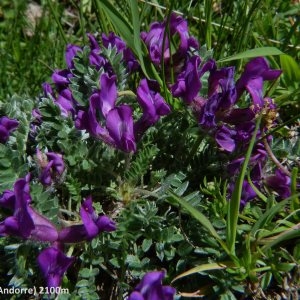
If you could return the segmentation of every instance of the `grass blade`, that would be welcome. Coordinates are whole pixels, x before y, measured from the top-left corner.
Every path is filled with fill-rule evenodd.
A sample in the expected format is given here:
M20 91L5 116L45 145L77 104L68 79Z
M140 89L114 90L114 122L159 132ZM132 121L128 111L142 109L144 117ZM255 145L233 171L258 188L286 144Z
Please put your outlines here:
M221 263L215 263L203 264L195 267L175 277L172 281L172 283L177 280L184 277L197 273L205 271L216 270L224 269L230 267L234 267L235 265L231 262L223 262Z
M218 63L226 62L230 61L243 59L248 58L252 58L261 56L265 56L280 55L285 54L278 49L279 48L273 47L260 47L258 48L257 48L245 51L229 57L218 60Z
M242 166L241 171L236 181L232 195L228 205L227 223L226 234L227 246L231 254L235 256L235 246L237 227L238 217L240 205L240 200L242 192L243 182L246 174L247 168L254 145L256 140L256 136L258 131L262 115L260 115L256 123L255 129L245 156L245 159Z

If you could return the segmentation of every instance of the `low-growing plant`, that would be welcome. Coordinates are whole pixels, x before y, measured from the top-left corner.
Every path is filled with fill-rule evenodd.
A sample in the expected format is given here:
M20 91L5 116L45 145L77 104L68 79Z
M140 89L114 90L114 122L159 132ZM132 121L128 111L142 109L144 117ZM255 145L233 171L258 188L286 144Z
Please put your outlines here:
M0 201L2 221L0 227L2 255L6 258L7 265L1 264L1 284L15 288L46 287L41 298L76 299L143 299L154 300L201 297L208 299L270 299L278 296L297 297L299 285L299 189L298 177L299 143L296 124L297 114L281 120L279 106L285 104L284 95L291 80L299 75L293 59L275 47L261 47L249 50L244 39L226 50L227 57L221 58L222 46L217 46L219 62L214 59L213 46L214 34L207 29L203 47L191 33L185 18L169 9L164 19L150 24L143 32L136 1L129 1L123 16L110 1L92 1L101 18L111 22L117 32L87 33L82 39L82 44L66 44L65 65L51 73L51 81L43 83L38 97L13 96L2 102L0 123ZM58 21L53 3L48 3L62 37L64 33ZM212 9L206 2L205 21L211 20ZM227 63L246 61L242 69ZM82 4L79 8L82 25L84 10ZM253 1L250 18L258 1ZM278 68L277 55L284 70ZM126 18L131 13L132 27Z

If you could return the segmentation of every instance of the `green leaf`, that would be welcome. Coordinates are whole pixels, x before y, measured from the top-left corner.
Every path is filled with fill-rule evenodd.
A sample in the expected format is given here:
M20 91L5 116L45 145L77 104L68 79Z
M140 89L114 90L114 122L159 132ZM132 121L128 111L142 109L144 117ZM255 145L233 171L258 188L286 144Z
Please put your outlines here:
M289 199L287 199L285 200L280 202L271 208L272 209L266 210L266 211L257 221L252 228L251 232L250 233L251 236L255 236L257 231L262 229L263 227L264 229L265 224L268 224L277 213L282 210L287 203L288 203Z
M300 68L298 64L292 56L285 54L280 56L280 60L281 68L285 77L286 78L290 81L292 82L295 81L295 82L300 81Z
M117 9L112 5L110 1L106 0L104 0L98 1L100 0L96 1L99 7L101 7L107 16L112 22L115 27L122 37L122 38L126 40L126 42L130 48L134 49L134 42L132 38L133 36L133 32L132 28L129 23Z
M235 265L231 262L224 262L220 263L215 263L203 264L195 267L175 277L172 281L173 282L179 279L196 273L213 270L219 270L224 269L230 267L234 267Z
M256 122L256 126L249 144L241 170L236 180L231 198L228 205L228 211L226 223L227 223L226 238L227 245L232 255L235 255L235 245L237 229L237 225L239 212L241 195L242 195L243 184L251 154L256 140L256 137L262 116L261 114Z
M177 195L173 192L169 190L169 194L172 198L174 200L181 206L185 209L208 230L213 237L216 238L226 252L228 251L226 246L222 240L207 217L200 212L200 211L195 208L189 203L182 198Z
M143 252L147 252L150 248L152 244L152 239L144 239L142 244L142 248Z
M138 56L141 67L146 76L149 78L149 76L146 68L144 63L142 47L140 35L140 30L141 26L139 17L140 15L138 8L138 1L136 0L128 0L131 8L132 17L133 31L133 40L134 48L132 49L135 53Z
M218 60L218 63L225 62L242 59L248 58L252 58L261 56L265 56L280 55L285 54L275 47L261 47L259 48L251 49L235 55L229 56L229 57Z

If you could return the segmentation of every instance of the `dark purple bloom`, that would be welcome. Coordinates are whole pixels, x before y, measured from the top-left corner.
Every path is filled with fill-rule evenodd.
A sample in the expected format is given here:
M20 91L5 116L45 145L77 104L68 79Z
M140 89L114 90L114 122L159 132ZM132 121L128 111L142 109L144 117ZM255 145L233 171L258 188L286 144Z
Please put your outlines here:
M51 77L53 81L58 89L62 89L66 88L69 84L70 83L69 79L72 75L68 69L64 69L66 70L55 70Z
M151 60L155 65L159 65L161 62L163 56L166 64L169 61L170 57L174 53L170 53L170 42L167 34L165 38L164 50L163 45L164 36L166 25L166 21L161 23L155 22L151 24L150 30L148 33L144 32L141 33L141 38L145 43L148 49L150 56ZM171 38L178 34L180 41L175 53L174 54L174 61L180 61L181 59L186 57L189 47L198 48L198 43L194 38L190 38L188 31L187 21L180 16L172 13L170 18L170 22L169 26Z
M246 144L250 141L251 138L255 128L255 123L250 121L251 122L241 122L241 123L236 125L235 130L236 128L236 136L235 138L238 142Z
M40 124L42 122L42 118L40 110L37 108L36 108L32 110L32 116L34 119L34 121Z
M13 211L15 206L15 196L14 191L10 190L5 190L0 197L0 206L6 208L7 208Z
M103 32L102 37L102 41L105 48L112 47L116 47L119 53L122 53L124 61L125 61L127 66L127 70L130 72L137 70L139 66L139 64L130 48L127 47L126 44L119 36L115 35L116 34L112 32L111 31L107 37Z
M251 155L249 164L253 167L260 165L260 166L264 165L267 159L267 153L262 143L257 143L254 147ZM242 163L243 165L244 159L244 155L233 160L228 164L227 169L230 175L235 175L239 173ZM242 146L248 146L248 142Z
M109 111L115 107L117 96L116 75L110 76L105 73L103 73L100 78L100 83L101 89L99 93L99 108L101 109L102 115L106 118Z
M74 243L81 242L85 240L91 240L97 236L100 233L105 231L108 232L114 231L116 228L115 224L109 217L105 216L98 216L95 212L92 206L92 198L88 197L82 204L80 210L80 214L83 224L74 225L62 229L59 233L59 241L65 243Z
M19 123L17 120L8 118L7 116L4 116L0 118L0 143L6 143L9 138L10 133L16 129L18 127Z
M176 97L182 97L184 101L188 104L190 104L195 98L198 94L201 88L200 76L199 75L198 68L200 64L200 57L196 56L194 56L188 60L185 70L179 74L174 85L172 85L171 90L173 96Z
M59 91L57 99L56 98L55 102L59 107L61 111L61 115L67 117L71 112L72 116L75 112L75 100L73 99L72 92L67 88L65 88Z
M43 250L39 255L37 260L40 268L46 280L48 287L60 287L62 279L64 274L67 270L73 263L75 261L75 257L68 257L59 249L55 247L51 247Z
M103 32L102 35L102 41L105 48L108 48L109 46L112 48L115 46L119 52L123 52L123 51L126 47L126 43L118 36L114 34L116 33L110 32L108 36L106 36Z
M224 117L223 121L230 124L235 125L244 124L242 123L248 122L254 119L255 117L255 115L254 111L250 108L234 108L224 115Z
M221 148L221 149L225 150L229 152L233 152L234 151L236 146L234 138L235 138L236 132L236 131L232 129L225 125L221 125L217 130L215 134L215 139L218 144Z
M142 79L137 90L137 99L143 111L143 116L134 124L134 131L138 140L142 134L151 126L157 122L160 117L169 114L171 110L169 106L162 97L159 92L159 86L157 82L153 80Z
M87 35L89 39L90 45L90 47L92 51L95 50L100 51L100 47L94 35L89 33Z
M175 295L176 291L173 287L169 286L163 286L162 281L165 276L165 271L152 271L154 272L149 272L145 274L141 281L136 287L134 291L129 295L128 300L173 300Z
M274 70L270 69L268 62L265 58L261 57L256 57L246 64L245 69L238 81L236 85L238 98L240 97L244 90L248 91L252 98L253 104L255 109L259 109L263 107L264 103L263 102L263 82L266 80L273 80L278 78L282 72L281 70Z
M92 50L89 55L89 63L94 66L95 66L97 70L100 70L100 68L105 66L107 64L107 60L100 54L100 50L94 49L96 50Z
M274 175L269 176L265 179L265 183L267 187L268 187L274 191L283 199L287 198L292 195L291 194L291 178L282 171L279 169L277 169Z
M42 86L44 97L48 98L50 95L50 97L54 97L53 94L54 96L53 91L51 85L48 83L46 82L42 84Z
M131 107L127 105L122 105L110 110L107 115L106 122L106 126L110 136L114 140L115 147L125 152L136 152L136 145L134 133L133 128L133 119Z
M57 153L51 152L46 153L46 157L38 148L37 150L37 154L36 154L38 161L39 164L41 168L40 180L43 185L51 185L52 181L56 179L57 176L61 176L65 168L64 162L62 158L62 155Z
M58 234L56 229L52 223L47 219L34 210L30 205L31 199L29 188L29 176L26 176L26 178L22 178L16 181L14 185L14 189L13 194L9 193L8 198L5 203L6 207L13 209L13 216L7 217L0 225L0 234L5 236L8 235L14 235L23 238L27 239L31 239L41 241L48 241L53 242L58 238Z
M70 44L68 44L67 47L65 55L66 62L67 66L69 69L73 69L74 67L73 57L74 58L76 56L77 52L82 52L82 50L79 46Z
M150 30L148 33L144 32L141 33L141 37L142 39L145 43L148 48L149 53L151 61L156 65L160 64L162 59L162 55L164 55L165 62L169 57L169 42L167 38L165 40L165 45L164 49L162 49L163 45L164 31L165 29L165 25L166 24L162 23L155 22L151 24Z
M254 199L257 195L256 193L246 179L245 181L244 179L242 186L242 192L240 200L240 208L242 208L250 201ZM231 195L234 189L235 183L233 182L229 184L228 193L229 191L229 195L231 198Z

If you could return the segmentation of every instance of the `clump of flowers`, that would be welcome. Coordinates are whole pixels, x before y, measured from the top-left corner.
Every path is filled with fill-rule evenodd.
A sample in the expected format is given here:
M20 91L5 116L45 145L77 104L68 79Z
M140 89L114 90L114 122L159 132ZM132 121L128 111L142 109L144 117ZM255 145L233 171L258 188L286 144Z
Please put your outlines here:
M139 284L135 288L133 292L129 295L128 300L170 300L174 298L176 291L173 287L169 286L163 286L162 281L165 276L165 271L152 271L145 274Z
M162 96L169 95L177 99L182 109L189 112L199 131L214 143L216 149L229 157L225 172L230 178L227 189L228 200L234 192L236 183L254 132L256 141L249 160L249 178L242 179L239 209L258 196L257 190L272 189L281 199L291 196L291 175L278 161L275 174L270 175L267 166L268 160L273 158L269 145L273 138L267 131L276 125L277 107L273 100L263 93L265 81L277 80L281 74L281 70L273 70L266 59L262 57L253 58L246 65L240 77L236 79L235 68L231 66L218 68L216 61L211 58L205 59L201 56L198 42L189 34L187 21L172 12L168 21L156 22L151 25L149 32L141 32L141 38L145 45L153 68L165 78L164 84L143 75L140 65L133 52L122 39L113 33L108 35L102 34L100 41L97 36L88 33L89 45L84 47L68 44L65 53L66 69L55 69L51 77L52 83L43 83L39 106L32 110L29 133L30 141L34 145L27 168L29 169L26 175L15 182L12 189L5 190L0 197L0 205L4 210L6 216L0 224L0 235L35 241L46 246L37 257L38 264L49 287L57 287L61 285L63 276L77 258L65 255L66 245L90 242L103 232L112 232L116 230L116 222L109 216L97 214L93 206L93 185L88 184L81 190L80 182L71 179L66 186L72 197L74 189L80 193L79 201L84 198L79 210L80 221L67 226L56 226L33 206L29 185L39 182L44 190L56 193L63 199L63 190L57 192L56 188L63 183L68 174L68 167L76 165L77 161L67 160L63 151L59 152L61 144L53 143L49 148L35 144L35 139L45 119L40 110L41 103L46 100L55 108L59 115L71 129L65 135L75 132L87 136L83 142L86 146L88 139L126 153L124 163L126 171L128 160L139 150L139 146L150 128L155 126L164 116L171 115L178 108ZM170 286L163 286L165 271L154 271L146 274L128 297L128 300L173 300L177 290ZM19 127L19 121L5 116L0 118L0 143L6 143L11 133ZM79 157L88 164L91 152L100 144L95 144L95 148L84 153L84 157ZM121 187L119 193L125 185L120 175L113 174ZM135 199L135 194L128 192L128 198ZM134 76L133 84L128 83ZM256 125L261 120L258 131ZM147 196L155 194L147 191ZM112 260L112 264L120 263Z
M7 217L0 224L0 236L15 236L24 239L28 239L45 243L50 243L51 246L43 250L38 257L38 262L49 287L56 287L60 286L63 275L75 260L75 257L67 257L63 252L63 245L66 243L77 243L88 240L89 241L96 237L100 232L110 232L116 229L115 223L108 216L97 216L92 206L92 200L90 196L83 202L80 210L80 214L84 224L73 225L59 229L48 219L42 215L31 206L32 201L30 193L30 173L25 178L21 178L16 181L14 185L14 190L5 190L0 199L0 206L11 211L12 215Z

